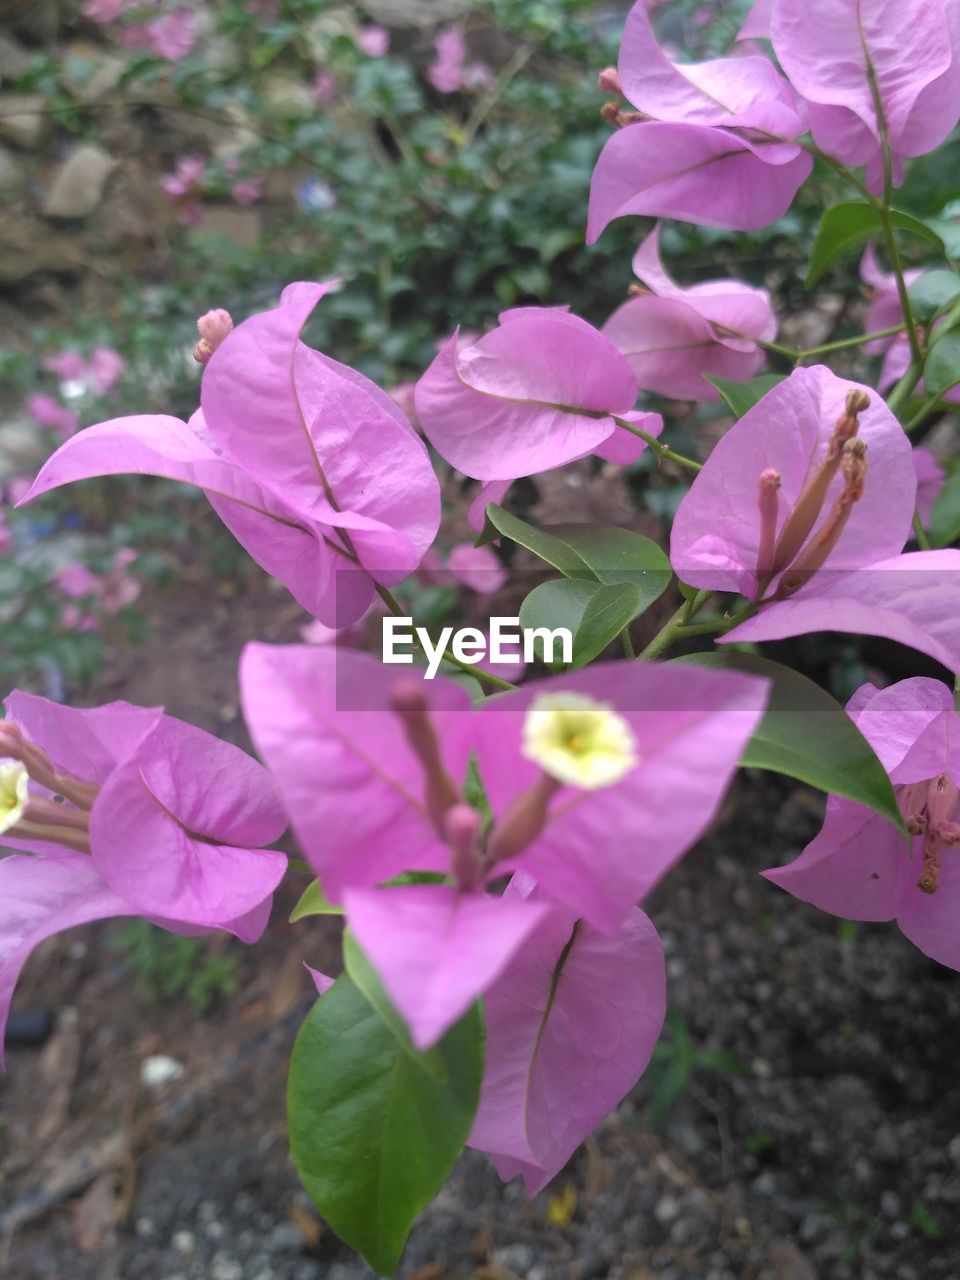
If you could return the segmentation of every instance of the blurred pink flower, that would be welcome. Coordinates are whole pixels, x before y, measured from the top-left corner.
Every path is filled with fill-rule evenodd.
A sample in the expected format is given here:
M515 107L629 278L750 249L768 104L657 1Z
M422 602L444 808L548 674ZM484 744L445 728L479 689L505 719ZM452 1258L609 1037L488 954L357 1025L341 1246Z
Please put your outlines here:
M99 394L105 393L117 382L124 372L124 361L119 352L112 348L103 346L96 346L91 354L88 366L94 390Z
M179 157L172 172L164 175L160 180L161 187L170 197L179 198L196 194L198 188L202 186L206 173L205 163L200 157L186 155Z
M252 205L261 199L263 195L263 184L259 180L251 179L243 179L233 184L231 191L234 200L243 205Z
M29 491L33 483L33 476L20 475L11 478L6 482L5 491L5 499L12 506L17 506Z
M65 436L71 435L78 429L79 421L75 413L46 393L38 393L28 397L26 404L27 410L39 426L55 429Z
M64 629L77 632L89 632L95 630L97 626L97 620L95 616L82 610L73 604L67 604L62 607L60 618L60 623Z
M197 39L196 14L188 9L182 8L147 23L144 29L147 47L154 53L163 58L173 61L182 58L192 50Z
M86 0L81 9L85 17L99 23L108 23L114 21L124 13L130 5L130 0Z
M326 103L332 102L336 96L336 80L329 71L321 71L314 78L311 85L312 90L319 102Z
M390 33L386 28L373 24L367 24L361 28L357 35L356 42L357 47L368 56L378 58L387 54L390 46Z
M467 46L462 34L457 28L449 27L442 30L435 39L436 56L427 71L427 79L439 93L452 93L463 88L477 88L490 86L494 76L488 65L480 61L465 65Z
M79 562L73 562L58 571L55 577L56 586L71 599L78 600L93 596L99 596L101 580L85 565Z
M62 380L69 380L82 378L87 370L87 364L83 357L75 349L66 349L61 352L44 358L41 362L41 368L53 373Z

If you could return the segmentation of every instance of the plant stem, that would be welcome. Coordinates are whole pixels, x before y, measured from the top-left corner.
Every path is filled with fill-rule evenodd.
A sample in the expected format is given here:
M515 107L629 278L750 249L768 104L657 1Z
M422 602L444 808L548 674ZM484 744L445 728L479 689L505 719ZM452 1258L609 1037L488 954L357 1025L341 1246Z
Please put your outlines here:
M702 464L671 449L667 446L662 444L655 438L634 425L614 415L614 421L620 427L645 441L658 455L662 459L671 461L693 472L699 472L702 468Z
M478 666L473 666L457 658L450 650L444 649L442 658L478 680L503 691L515 690L516 686L482 669ZM388 589L379 584L375 584L377 593L390 612L396 617L405 617L409 616L407 612Z
M887 406L894 415L899 417L900 413L919 381L922 373L922 359L921 362L913 361L907 371L887 399Z
M924 527L919 513L915 512L913 518L913 529L916 540L921 550L928 551L932 549L930 540Z
M625 657L629 660L633 660L636 655L629 629L626 625L620 633L621 642Z
M652 660L659 657L668 650L679 636L686 631L686 626L710 597L712 593L706 590L701 590L683 602L676 612L652 639L638 656L639 660Z
M755 339L757 345L766 350L785 357L799 363L811 357L827 354L840 350L857 347L875 340L897 335L904 332L906 328L904 322L882 330L838 340L808 349L796 350L771 342Z

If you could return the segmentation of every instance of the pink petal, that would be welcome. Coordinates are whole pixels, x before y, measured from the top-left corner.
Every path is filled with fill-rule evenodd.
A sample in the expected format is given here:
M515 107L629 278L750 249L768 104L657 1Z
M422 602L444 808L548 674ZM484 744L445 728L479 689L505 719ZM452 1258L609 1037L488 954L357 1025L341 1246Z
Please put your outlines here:
M929 523L935 503L946 481L946 474L933 454L925 448L917 446L913 449L912 454L917 480L917 493L916 502L918 514L925 525Z
M163 718L162 708L143 708L124 702L116 702L89 709L77 709L53 702L37 695L14 691L5 698L8 718L21 728L28 739L45 751L59 771L96 784L102 784L117 765L130 758Z
M829 797L823 829L794 862L784 867L765 871L764 876L797 898L832 914L848 919L882 921L896 918L910 867L910 844L890 822L862 806L838 797Z
M924 677L915 677L878 690L870 686L862 686L847 705L847 711L875 751L888 773L894 774L924 732L946 712L952 714L954 710L952 694L940 681ZM897 778L900 782L916 781L933 776L944 767L945 757L928 772L913 778Z
M955 123L960 104L956 102L952 76L946 92L938 89L930 100L937 114L922 124L912 118L922 92L950 70L952 60L951 31L942 0L876 0L865 6L858 0L813 0L799 8L792 0L775 0L770 30L778 59L795 87L810 102L849 109L879 138L868 68L868 59L879 90L895 151L905 151L904 142L912 148L907 154L920 154L942 143ZM812 120L814 135L822 145L826 145L814 114Z
M796 597L761 607L759 613L718 639L718 643L772 640L819 631L829 631L885 637L925 653L953 671L960 671L960 617L955 606L960 576L960 550L947 550L903 554L852 572L818 574Z
M399 683L421 677L415 667L387 667L368 655L313 646L270 646L250 643L241 658L240 679L245 718L258 751L276 777L300 843L330 900L339 903L346 887L366 888L407 870L449 870L449 856L425 813L423 770L411 751L397 715L388 709L391 690ZM444 679L422 684L439 734L446 768L456 785L464 780L470 752L471 718L467 691Z
M700 125L753 128L781 138L793 138L806 131L806 124L795 92L767 58L751 56L721 59L695 64L674 64L663 54L654 34L644 0L638 0L628 17L620 49L619 72L625 97L638 109L655 120Z
M439 452L457 469L483 480L507 480L549 469L590 453L614 432L610 417L595 414L621 414L633 409L638 388L629 367L606 337L580 319L558 309L525 308L502 315L500 327L459 352L456 335L443 348L416 387L416 410L424 431Z
M512 481L508 480L484 482L471 502L468 511L468 524L478 533L482 532L485 525L485 517L486 509L489 504L500 504Z
M487 1059L480 1105L468 1143L493 1154L501 1178L523 1173L528 1194L535 1195L562 1169L579 1144L626 1095L647 1066L663 1022L666 996L663 950L652 924L638 908L631 908L616 935L608 938L562 909L554 909L486 995Z
M625 429L619 428L594 450L594 455L614 464L627 466L637 461L647 446L645 441ZM650 436L657 439L662 434L664 423L662 416L656 413L639 411L631 411L620 416L625 421L631 423Z
M671 563L683 581L695 586L754 594L760 543L757 485L760 474L769 467L781 475L778 530L825 451L848 394L859 385L839 378L823 366L799 369L768 393L730 429L717 445L680 505L671 534ZM884 403L866 387L871 403L860 416L860 436L866 444L868 469L865 490L822 572L859 567L898 553L908 537L912 522L916 484L907 436ZM836 476L812 537L826 516L844 481Z
M109 885L142 913L215 928L248 913L269 897L286 872L286 855L255 847L278 839L287 823L275 784L265 769L239 749L181 721L166 717L140 745L135 756L118 767L106 781L91 811L90 832L93 861Z
M73 927L105 918L135 914L129 905L108 888L87 855L64 852L53 856L36 857L17 855L0 858L0 1068L3 1064L4 1031L15 986L23 966L32 950L48 937Z
M465 542L454 547L447 558L446 567L448 572L466 587L481 594L494 594L507 582L507 574L499 559L488 546L477 547Z
M343 896L348 925L381 978L387 992L408 1025L416 1048L426 1049L439 1040L481 994L496 981L517 950L551 910L546 904L463 892L452 886L437 884L366 890L348 889Z
M603 327L603 332L627 359L641 388L676 399L710 401L719 399L719 393L704 377L709 374L745 382L763 366L764 354L754 346L749 354L734 351L717 341L712 325L688 301L670 297L640 296L628 301L615 311Z
M593 244L612 219L632 214L671 218L714 227L747 231L762 229L783 216L812 167L812 159L794 144L754 144L729 131L701 125L652 122L631 125L612 134L603 148L592 177L588 215L587 244Z
M573 690L612 706L631 725L641 762L617 783L591 792L563 786L551 801L546 826L534 842L508 864L526 870L550 893L602 930L615 931L634 902L641 900L709 825L722 800L745 745L760 720L767 695L766 682L734 674L659 665L610 663L532 684L484 704L476 714L475 749L482 779L495 814L501 815L516 796L534 784L540 769L521 754L521 727L529 704L541 693Z
M322 996L334 985L335 979L304 963L304 967L306 968L312 979L316 988L318 996Z
M919 862L917 856L911 866L897 920L900 929L922 952L939 963L955 970L960 970L960 866L953 850L947 848L942 857L938 886L935 893L927 894L918 889L915 882L919 874Z
M754 4L737 36L737 40L770 38L770 26L775 0L754 0Z

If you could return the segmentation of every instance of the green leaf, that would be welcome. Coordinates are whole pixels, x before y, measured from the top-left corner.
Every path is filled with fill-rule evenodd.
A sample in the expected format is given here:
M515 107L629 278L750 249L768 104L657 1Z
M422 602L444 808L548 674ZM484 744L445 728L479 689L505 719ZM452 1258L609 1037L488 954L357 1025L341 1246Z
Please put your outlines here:
M938 496L934 506L928 532L933 546L937 548L952 546L960 536L960 471L949 478Z
M960 383L960 332L952 331L937 338L929 353L924 369L924 381L929 396L942 396L953 387Z
M960 258L960 222L954 219L941 217L923 219L929 229L939 236L943 243L946 256L952 260Z
M763 676L772 682L771 696L765 716L746 749L740 764L786 774L830 794L842 796L872 809L902 829L902 823L890 779L869 743L840 705L832 696L802 674L760 656L712 651L677 658L672 661Z
M703 375L719 392L737 418L741 417L773 388L785 379L786 375L776 374L764 374L745 382L738 382L710 375Z
M316 1002L299 1032L292 1055L288 1085L288 1119L292 1157L305 1187L328 1224L380 1274L393 1274L415 1218L442 1187L467 1139L478 1103L483 1064L483 1028L477 1005L434 1048L445 1064L445 1081L439 1082L402 1046L347 973Z
M941 269L925 273L910 286L909 293L913 312L917 320L923 323L927 322L946 309L960 296L960 275Z
M391 1001L384 988L377 973L349 930L345 930L343 936L343 953L345 969L351 980L367 1001L372 1006L404 1052L419 1062L421 1067L441 1083L446 1083L446 1065L435 1047L423 1052L414 1047L406 1023Z
M581 524L560 524L538 528L519 519L495 504L487 507L487 516L498 532L527 549L571 579L598 582L608 585L632 583L642 587L646 607L660 596L671 581L672 573L667 556L655 542L623 527Z
M573 639L571 667L575 669L588 665L644 608L644 593L639 583L624 583L605 586L598 583L559 579L537 585L522 603L519 614L521 624L525 629L546 628L553 630L562 627L570 630ZM548 663L553 669L565 669L567 664L559 660ZM542 643L538 641L538 656L544 661Z
M331 903L326 897L320 884L319 880L313 880L308 886L300 898L290 916L290 922L295 923L302 919L318 915L343 915L343 908Z
M838 204L825 211L818 225L805 284L809 289L844 252L883 229L877 207L860 201ZM895 228L909 232L935 246L940 252L944 252L944 245L939 235L925 223L911 215L898 210L890 210L890 219Z

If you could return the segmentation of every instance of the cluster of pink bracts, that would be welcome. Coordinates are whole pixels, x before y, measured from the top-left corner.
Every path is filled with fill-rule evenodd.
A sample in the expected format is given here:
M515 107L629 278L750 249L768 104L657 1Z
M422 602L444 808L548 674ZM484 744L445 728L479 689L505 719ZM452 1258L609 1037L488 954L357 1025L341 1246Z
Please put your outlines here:
M766 681L729 672L617 662L531 684L475 708L457 683L398 680L372 657L315 646L248 646L240 672L246 722L264 764L161 712L117 704L80 712L14 693L0 731L0 834L22 853L0 860L0 1024L26 956L44 937L84 921L133 913L179 933L223 928L250 942L261 934L287 858L267 849L290 823L329 900L338 905L421 1049L434 1044L478 997L486 1004L487 1054L483 1095L470 1141L536 1192L645 1069L666 1005L663 954L651 923L636 905L709 825L767 702ZM247 551L325 627L347 628L430 557L440 520L440 488L425 444L391 397L359 373L300 342L301 329L331 284L291 283L276 307L236 325L224 311L200 321L201 405L187 423L161 414L114 419L71 436L44 465L25 501L84 477L139 472L197 485ZM751 230L782 215L812 166L804 136L877 182L883 165L873 77L896 161L935 148L960 118L959 8L953 3L760 0L743 34L770 38L788 81L767 57L751 53L696 66L671 64L656 44L643 1L629 16L618 70L603 77L633 104L607 113L619 126L598 161L590 201L590 238L621 214L642 213ZM817 367L799 368L744 415L715 447L681 503L671 532L670 563L688 587L742 595L753 607L723 641L766 641L826 629L892 638L960 672L959 550L904 552L918 504L918 474L908 437L877 392ZM633 266L644 287L599 330L561 308L515 308L479 339L450 338L415 388L416 417L428 442L453 467L482 483L475 516L514 481L592 455L625 465L658 440L663 419L636 406L641 391L705 400L715 395L703 372L744 380L756 373L777 324L767 294L736 281L678 287L662 267L657 229L639 247ZM929 679L857 692L848 710L890 774L910 836L848 800L830 798L824 830L793 865L766 874L798 897L851 919L892 920L931 957L960 970L960 733L951 691ZM490 805L488 820L468 800L471 761ZM407 872L436 873L432 882L394 883ZM883 272L868 258L869 278L882 293Z

